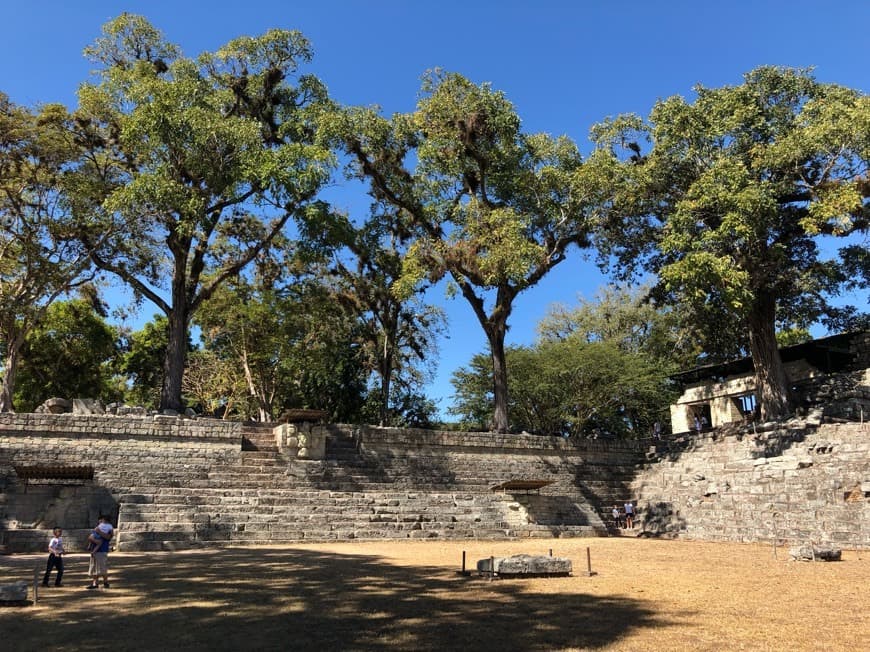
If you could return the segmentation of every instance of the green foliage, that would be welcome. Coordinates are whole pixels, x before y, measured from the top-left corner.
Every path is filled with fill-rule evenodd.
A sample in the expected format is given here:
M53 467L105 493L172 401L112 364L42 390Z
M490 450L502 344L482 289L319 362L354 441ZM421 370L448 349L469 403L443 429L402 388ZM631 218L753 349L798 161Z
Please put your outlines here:
M787 390L776 352L775 329L805 329L822 319L845 320L855 309L835 309L830 301L847 278L837 260L823 260L818 247L820 235L840 237L867 230L868 169L870 100L860 92L816 81L808 71L763 66L747 74L742 85L710 89L698 86L693 104L677 96L656 103L646 124L634 116L624 116L594 127L600 176L583 181L612 187L613 197L599 224L596 237L602 259L618 262L617 275L626 278L641 270L657 274L658 282L651 294L660 302L675 306L701 337L704 350L727 355L720 347L732 342L731 356L748 349L753 355L759 380L762 414L775 417L787 410Z
M650 288L646 286L632 289L614 286L600 290L593 301L585 301L573 309L560 305L554 305L538 325L537 330L542 341L549 342L575 338L588 343L606 341L615 343L626 353L644 353L668 369L676 370L696 365L702 352L698 346L697 339L677 309L657 307L649 296Z
M20 366L16 385L15 402L21 411L30 411L51 397L100 399L107 403L120 399L119 389L112 382L113 371L112 367L117 351L117 333L84 299L53 302L38 326L29 333L23 351L23 360Z
M246 397L244 372L234 359L220 357L215 351L207 349L197 349L188 353L183 386L185 399L197 413L209 416L220 416L224 418L240 417L246 420L254 420L257 408L252 409Z
M344 215L332 215L330 219L315 225L309 222L305 239L306 245L328 265L330 291L337 307L345 311L347 317L356 321L360 347L360 360L373 375L366 407L366 420L384 426L425 419L424 402L418 393L428 376L429 364L435 353L435 338L442 328L444 318L441 310L420 300L425 288L418 284L410 294L400 295L393 291L403 271L404 228L396 213L373 210L365 222L357 225Z
M426 76L416 112L385 119L370 110L350 110L334 118L326 131L343 144L354 159L354 172L370 182L373 199L397 213L408 236L413 239L404 256L402 275L393 285L397 296L408 297L423 281L434 282L447 277L469 303L488 338L493 355L494 403L493 428L507 430L507 383L504 373L504 337L513 302L519 293L531 287L564 258L571 245L587 246L589 208L584 195L574 192L574 176L582 166L578 149L568 138L522 132L518 115L502 93L494 91L487 84L475 85L460 75L435 71Z
M436 428L436 420L437 406L435 402L427 398L421 393L415 391L405 386L395 385L389 401L389 410L387 424L394 427L407 428ZM362 414L364 423L374 423L381 415L381 406L382 402L380 392L370 390Z
M479 431L489 430L491 423L493 398L490 355L482 353L473 356L468 367L461 367L453 372L451 380L454 390L454 404L448 409L448 413L460 418L459 427L464 430Z
M319 117L329 105L325 89L316 78L298 72L311 57L309 42L299 33L274 29L261 36L237 38L216 51L188 59L143 17L125 14L105 25L104 34L85 53L98 64L98 82L81 85L75 122L89 154L80 167L82 182L87 188L77 205L81 240L92 243L95 232L114 234L103 241L93 256L95 264L126 282L137 296L153 302L167 317L169 329L161 407L180 408L187 330L191 317L225 280L237 276L293 219L306 220L316 205L315 195L330 176L334 158L330 150L313 143Z
M331 289L319 280L325 275L321 267L303 265L294 257L284 257L285 250L272 249L254 265L251 277L241 277L222 286L197 314L196 321L202 332L204 351L198 363L207 373L195 373L186 381L189 393L194 393L204 407L221 405L228 416L264 421L275 420L285 408L313 408L326 410L336 420L357 421L364 401L367 372L363 363L358 340L358 323L336 307ZM287 271L299 267L300 275L293 275Z
M74 188L72 164L80 154L78 144L68 136L69 117L63 107L47 104L38 112L14 105L5 94L0 93L0 346L3 350L2 377L0 384L0 411L11 411L21 350L27 337L40 323L51 303L92 279L87 251L78 243L68 238L74 218L70 206L70 189Z
M117 371L127 380L127 390L124 397L125 402L132 405L156 409L159 405L160 392L164 375L164 363L168 339L168 320L163 315L154 315L152 321L148 322L139 330L125 336ZM188 351L192 348L190 341L187 341Z
M779 331L777 334L777 345L781 348L795 345L807 342L812 340L812 337L808 330L800 329L793 329L791 330Z
M611 290L603 291L597 301L585 303L572 310L557 306L538 326L540 340L532 347L512 347L507 350L508 376L510 391L510 416L513 429L548 435L558 434L579 436L598 435L633 437L648 435L656 421L663 422L667 408L674 396L674 390L667 376L678 369L674 361L690 359L695 352L685 339L675 312L657 309L644 300L642 291ZM487 357L476 354L468 368L459 369L452 378L457 400L450 413L461 416L464 425L485 429L491 408L492 386L486 374Z
M616 340L587 341L575 334L565 339L539 342L535 347L511 347L507 351L510 392L510 416L514 431L522 430L541 435L638 437L649 435L656 420L660 421L674 393L667 380L667 371L649 354L624 350ZM487 356L478 355L473 358L471 368L457 371L452 381L456 390L457 402L450 413L461 416L463 424L475 428L485 428L487 415L491 412L491 393L486 371Z

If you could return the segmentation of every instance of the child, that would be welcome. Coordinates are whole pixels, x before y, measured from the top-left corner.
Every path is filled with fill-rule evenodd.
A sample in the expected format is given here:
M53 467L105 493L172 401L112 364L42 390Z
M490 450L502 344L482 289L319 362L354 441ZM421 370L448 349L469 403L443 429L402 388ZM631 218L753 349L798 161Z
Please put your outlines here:
M58 587L62 586L62 579L64 571L63 556L64 551L63 548L62 529L56 526L53 530L53 536L50 541L48 548L50 553L47 561L45 574L42 581L43 586L48 586L51 572L53 568L57 568L57 573L54 586Z
M98 524L88 537L87 551L91 553L95 552L103 545L104 541L107 541L111 539L113 535L113 528L111 524L101 516Z

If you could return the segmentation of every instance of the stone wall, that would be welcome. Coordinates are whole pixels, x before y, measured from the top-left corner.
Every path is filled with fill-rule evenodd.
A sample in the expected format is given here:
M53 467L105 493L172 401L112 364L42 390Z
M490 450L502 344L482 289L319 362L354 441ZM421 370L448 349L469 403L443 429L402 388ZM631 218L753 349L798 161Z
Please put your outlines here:
M461 432L398 428L334 426L354 436L365 454L393 472L395 481L423 482L428 478L463 486L489 487L513 480L544 480L552 483L542 492L548 495L578 496L595 503L628 498L628 484L636 466L642 461L647 446L642 442L599 439L574 439L479 432Z
M43 550L52 527L63 526L69 550L83 549L89 531L101 513L109 515L114 523L118 522L120 496L135 489L145 474L170 486L184 486L197 478L205 477L212 465L220 461L237 459L241 443L240 424L211 420L193 420L171 417L126 418L113 416L74 416L70 414L0 414L0 552L6 547L10 532L14 532L18 548ZM63 480L50 478L20 479L14 467L64 467L93 466L93 480Z
M179 418L43 415L0 415L0 526L0 545L12 549L42 549L51 526L62 525L76 548L100 512L108 512L119 526L118 545L129 549L177 548L210 541L223 544L346 538L578 536L607 533L594 501L601 495L623 496L635 465L642 459L643 446L635 442L567 441L559 438L332 426L319 427L334 444L315 460L290 444L295 436L264 426L258 446L243 448L242 439L255 436L247 427L227 422ZM93 466L93 480L66 482L53 479L21 480L14 467L71 467L80 465ZM493 494L492 486L515 479L548 481L535 498ZM348 448L335 447L337 441L356 442Z
M632 482L632 491L638 500L643 530L650 535L733 541L829 542L843 547L870 548L870 426L861 423L821 424L794 422L791 426L744 432L714 432L699 436L687 436L659 446Z
M614 502L637 501L643 534L740 541L828 541L847 547L870 548L870 437L866 423L828 424L797 422L766 431L724 430L665 441L566 440L559 438L328 425L323 460L302 459L279 449L283 439L266 426L260 448L243 450L243 426L230 422L183 418L0 414L0 545L9 551L42 550L53 525L63 526L73 550L81 543L100 512L109 512L119 525L119 540L138 549L345 538L443 538L511 536L578 536L585 532L602 533L602 516ZM14 467L92 465L93 480L21 479ZM539 494L498 496L491 487L515 480L549 481Z

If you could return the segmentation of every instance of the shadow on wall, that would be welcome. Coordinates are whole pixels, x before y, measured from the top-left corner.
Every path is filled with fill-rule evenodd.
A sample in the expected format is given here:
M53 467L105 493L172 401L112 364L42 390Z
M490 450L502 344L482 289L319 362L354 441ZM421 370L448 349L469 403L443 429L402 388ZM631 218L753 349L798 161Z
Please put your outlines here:
M588 515L579 507L575 500L567 496L549 495L533 495L513 495L514 499L526 508L531 523L547 526L584 525L590 525Z
M676 462L685 454L701 449L710 442L732 437L737 441L750 443L753 447L748 453L753 459L777 457L794 445L804 441L809 433L814 432L818 426L804 421L773 423L758 425L739 423L726 424L699 434L693 432L681 433L656 444L655 459Z
M41 552L45 550L51 531L55 527L61 527L65 532L65 542L70 549L83 549L87 535L101 514L109 515L111 523L117 525L119 505L108 489L88 482L75 484L51 483L7 484L3 508L5 527L0 536L0 546L19 552Z
M807 433L805 429L800 430L781 430L769 432L760 432L752 434L747 433L742 435L738 435L738 441L748 437L752 443L754 447L751 453L753 459L776 457L781 456L783 452L792 446L793 444L803 442L806 438Z
M672 503L666 502L655 502L644 506L643 511L640 515L641 532L639 536L671 538L676 537L686 530L687 522L674 507Z

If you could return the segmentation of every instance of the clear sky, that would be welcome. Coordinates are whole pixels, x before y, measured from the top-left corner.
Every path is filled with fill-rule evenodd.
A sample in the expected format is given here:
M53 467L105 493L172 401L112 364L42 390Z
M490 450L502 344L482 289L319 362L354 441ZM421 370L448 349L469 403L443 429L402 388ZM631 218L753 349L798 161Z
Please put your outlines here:
M59 102L74 106L76 89L91 68L80 52L99 34L102 23L125 11L144 15L189 55L216 48L238 35L255 35L275 27L301 30L312 42L316 56L309 69L326 83L334 99L348 104L381 106L386 113L413 110L423 71L436 67L458 72L476 82L490 82L513 102L526 130L569 135L587 152L589 127L606 116L626 112L647 113L657 99L676 94L690 96L693 85L717 86L740 83L742 74L760 65L813 66L818 79L870 91L870 0L843 0L827 3L803 0L658 1L508 0L306 0L117 1L111 0L0 0L0 89L20 104ZM538 285L517 298L508 343L532 343L536 325L553 302L575 305L578 297L591 298L606 279L577 251ZM450 374L485 349L485 337L463 299L444 300L440 291L432 299L443 303L449 317L449 339L441 341L437 376L428 393L444 409L450 404ZM368 202L347 191L342 208L352 212L364 209ZM146 306L141 317L148 319L154 311Z

